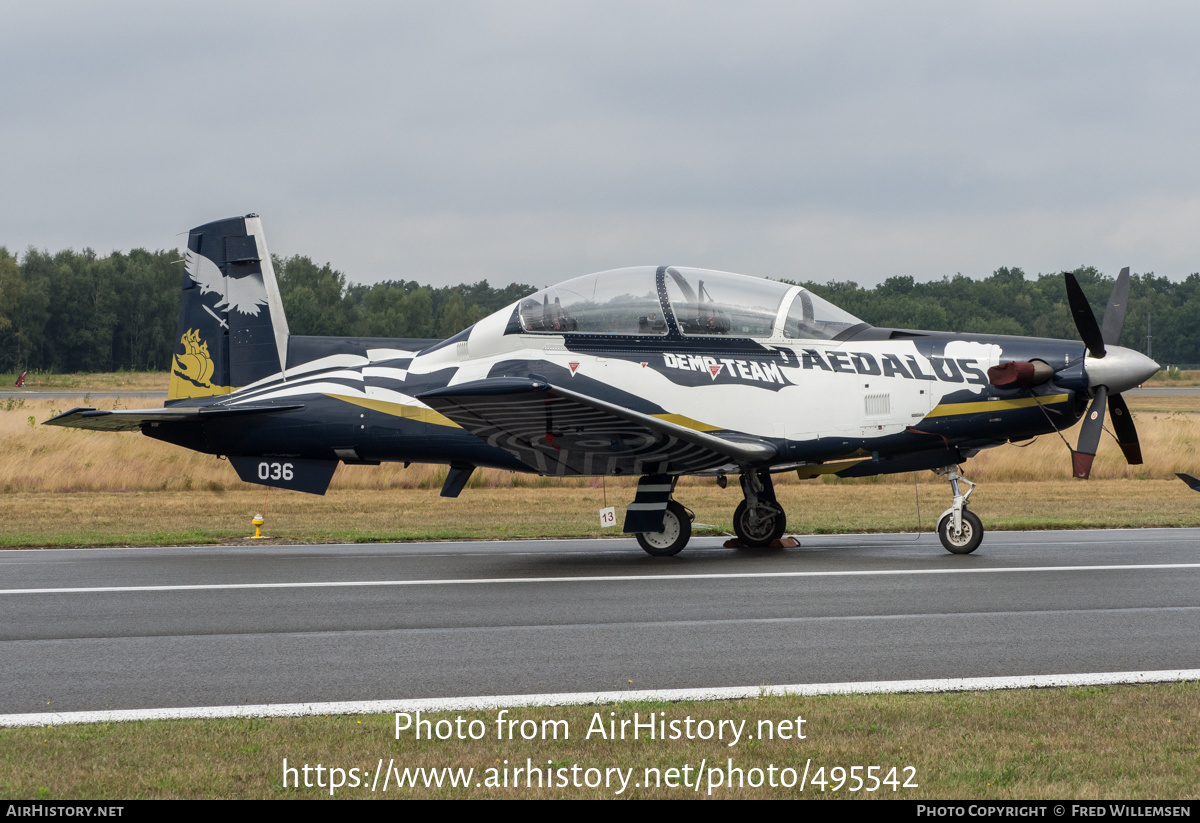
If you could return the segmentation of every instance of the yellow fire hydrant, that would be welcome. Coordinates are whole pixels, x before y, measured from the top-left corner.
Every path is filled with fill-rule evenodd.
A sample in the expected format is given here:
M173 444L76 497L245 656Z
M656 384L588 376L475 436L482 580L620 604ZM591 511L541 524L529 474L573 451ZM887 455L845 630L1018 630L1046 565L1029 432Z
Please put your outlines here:
M265 521L261 513L255 515L251 523L255 526L255 533L251 539L263 539L263 535L261 533L261 527Z

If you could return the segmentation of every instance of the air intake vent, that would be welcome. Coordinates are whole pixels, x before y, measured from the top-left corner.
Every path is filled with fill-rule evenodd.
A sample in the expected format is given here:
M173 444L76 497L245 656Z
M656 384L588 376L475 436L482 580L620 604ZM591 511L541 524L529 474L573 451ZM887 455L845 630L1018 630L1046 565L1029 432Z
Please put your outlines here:
M456 343L456 355L459 360L464 360L469 359L468 341L463 341Z
M865 395L864 399L865 403L865 416L877 418L880 417L888 417L891 415L890 402L890 394L885 393L881 394L875 394Z

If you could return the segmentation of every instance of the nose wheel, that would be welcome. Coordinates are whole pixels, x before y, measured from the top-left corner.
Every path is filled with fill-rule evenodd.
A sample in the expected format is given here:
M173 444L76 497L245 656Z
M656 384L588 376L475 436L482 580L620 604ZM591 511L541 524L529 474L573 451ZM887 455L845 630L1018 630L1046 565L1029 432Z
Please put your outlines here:
M939 476L945 476L950 483L953 494L953 505L939 517L937 530L940 541L949 552L957 554L969 554L977 549L983 538L984 530L981 520L967 509L967 502L976 485L959 474L957 464L933 470ZM961 489L961 483L970 486L964 494Z
M976 515L968 510L963 509L961 515L961 528L955 532L952 513L944 514L938 524L938 535L943 545L949 552L957 554L968 554L974 551L981 543L984 531L981 521Z

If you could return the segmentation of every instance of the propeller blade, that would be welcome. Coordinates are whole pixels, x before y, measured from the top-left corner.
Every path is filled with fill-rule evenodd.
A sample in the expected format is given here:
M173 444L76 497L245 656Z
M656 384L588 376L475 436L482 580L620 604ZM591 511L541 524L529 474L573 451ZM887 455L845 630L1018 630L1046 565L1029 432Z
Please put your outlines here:
M1193 476L1185 473L1176 473L1176 476L1184 482L1193 490L1200 491L1200 480Z
M1083 420L1077 448L1072 454L1074 478L1088 479L1103 429L1103 423L1107 394L1107 386L1098 386L1095 390L1095 396Z
M1103 358L1106 353L1104 339L1085 295L1073 274L1069 272L1064 272L1068 300L1075 323L1082 339L1091 355L1096 358ZM1123 325L1123 313L1121 320Z
M1107 345L1118 345L1126 313L1130 283L1129 274L1129 267L1125 267L1121 271L1115 283L1104 315L1102 327L1102 340Z
M1128 463L1132 465L1140 465L1143 461L1137 432L1127 405L1120 394L1114 394L1109 400L1109 414L1118 443Z

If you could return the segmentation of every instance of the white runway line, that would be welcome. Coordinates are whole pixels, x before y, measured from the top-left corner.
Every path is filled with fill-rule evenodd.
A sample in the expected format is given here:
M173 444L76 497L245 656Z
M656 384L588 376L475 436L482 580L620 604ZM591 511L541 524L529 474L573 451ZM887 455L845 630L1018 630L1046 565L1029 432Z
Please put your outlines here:
M0 595L66 594L261 589L427 586L451 585L619 582L785 578L811 578L1008 573L1153 570L1200 569L1200 563L1077 566L994 567L961 569L955 568L925 569L783 572L579 576L392 580L382 581L316 581L304 582L130 586L13 589L0 589Z
M1196 681L1200 679L1200 669L1019 676L767 686L620 691L391 700L175 708L132 710L60 712L0 715L0 727L40 726L156 720L308 716L321 715L393 714L401 712L467 711L536 706L582 705L642 701L725 700L787 695L811 696L848 694L925 693L1091 686Z

